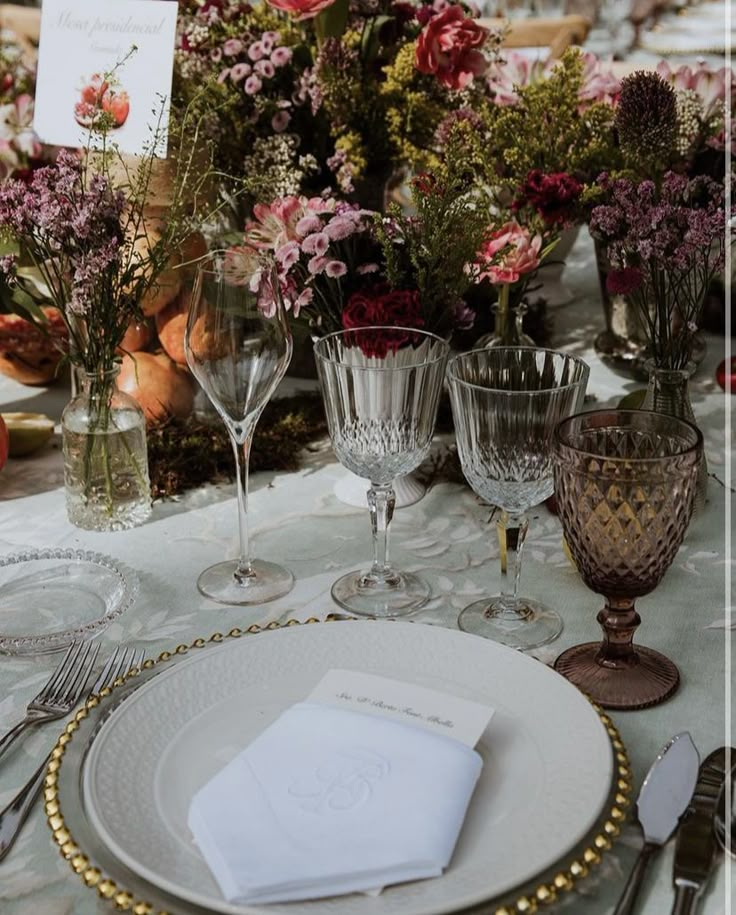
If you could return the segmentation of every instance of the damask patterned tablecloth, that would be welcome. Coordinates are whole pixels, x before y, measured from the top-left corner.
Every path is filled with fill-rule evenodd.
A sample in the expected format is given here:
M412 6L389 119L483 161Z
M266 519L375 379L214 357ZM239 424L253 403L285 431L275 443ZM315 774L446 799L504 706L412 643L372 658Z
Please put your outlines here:
M328 587L343 572L365 563L371 552L368 512L340 504L332 488L343 472L326 444L310 453L302 469L295 473L254 475L250 510L255 554L288 564L298 581L291 595L257 610L219 606L199 596L194 582L201 568L237 552L234 486L208 486L154 507L152 519L140 529L112 534L85 533L67 523L59 436L39 456L9 462L0 477L0 553L41 546L83 547L110 554L138 570L142 591L134 606L101 636L103 652L120 642L135 642L153 656L163 648L237 626L325 615L333 609ZM642 643L665 652L679 665L683 683L674 698L651 710L612 714L631 755L637 789L656 753L672 734L689 729L702 756L724 743L726 674L726 570L725 503L734 497L723 485L728 440L723 396L714 379L715 367L723 357L723 338L709 337L707 356L693 383L694 410L705 435L710 477L707 507L692 522L680 552L658 590L640 601ZM392 550L398 563L429 578L435 597L415 618L420 622L455 627L458 611L473 599L499 588L499 559L492 508L480 503L468 487L439 481L417 505L397 511L392 528ZM94 892L84 889L54 848L39 803L10 855L0 865L0 912L7 915L86 915L103 909ZM543 507L533 512L522 577L523 592L542 598L561 612L566 626L558 642L535 653L545 663L574 643L599 638L595 615L602 601L585 587L563 553L559 521ZM565 278L577 295L570 305L553 308L551 345L577 352L591 363L590 391L600 404L611 404L641 384L614 374L595 357L591 343L603 324L590 238L583 234L568 259ZM598 870L553 910L601 914L611 912L640 843L638 831L631 824ZM0 731L13 724L48 676L55 660L50 658L0 658ZM54 742L58 730L52 723L32 732L0 766L0 808L9 801ZM42 392L4 380L0 381L0 410L36 410L58 415L68 395L62 388ZM642 894L640 912L654 913L670 911L673 844L655 860ZM712 915L726 912L726 886L734 884L734 867L722 865L709 888L702 911Z

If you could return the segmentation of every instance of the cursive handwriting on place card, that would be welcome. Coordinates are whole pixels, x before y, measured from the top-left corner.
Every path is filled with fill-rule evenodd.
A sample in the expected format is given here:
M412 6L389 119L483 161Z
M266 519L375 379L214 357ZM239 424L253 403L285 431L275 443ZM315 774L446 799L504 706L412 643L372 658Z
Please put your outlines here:
M436 690L363 672L335 669L327 673L309 696L309 701L345 707L423 727L473 747L488 724L494 711L490 706Z

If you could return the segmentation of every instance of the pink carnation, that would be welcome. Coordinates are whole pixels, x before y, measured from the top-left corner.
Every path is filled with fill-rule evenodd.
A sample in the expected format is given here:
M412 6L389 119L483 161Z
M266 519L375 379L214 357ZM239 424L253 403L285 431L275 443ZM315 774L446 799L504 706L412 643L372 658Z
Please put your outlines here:
M466 16L462 6L456 5L447 8L430 19L419 36L417 42L415 64L420 73L435 74L440 83L450 89L463 89L472 83L475 76L483 75L489 64L481 50L490 32L474 20Z

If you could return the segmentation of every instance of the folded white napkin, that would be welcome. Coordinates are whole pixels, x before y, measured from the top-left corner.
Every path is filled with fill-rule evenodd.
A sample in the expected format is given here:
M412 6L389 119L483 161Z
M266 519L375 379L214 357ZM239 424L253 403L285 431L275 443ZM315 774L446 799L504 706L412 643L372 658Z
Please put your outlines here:
M188 822L196 842L228 902L251 903L280 902L371 890L379 886L440 875L450 860L483 761L475 751L457 741L417 727L363 713L312 703L301 703L288 710L193 797Z

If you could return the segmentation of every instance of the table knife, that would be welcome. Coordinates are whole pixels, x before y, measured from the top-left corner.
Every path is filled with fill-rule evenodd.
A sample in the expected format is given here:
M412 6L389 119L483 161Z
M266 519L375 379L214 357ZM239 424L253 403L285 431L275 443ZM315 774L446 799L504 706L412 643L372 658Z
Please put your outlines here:
M726 747L722 747L707 756L700 767L694 794L678 830L676 842L673 872L673 881L676 893L671 915L687 915L692 912L699 896L707 882L719 856L719 848L714 830L714 821L720 790L726 776Z

